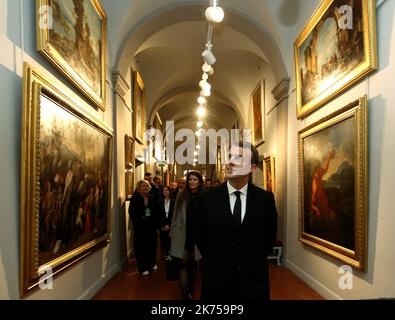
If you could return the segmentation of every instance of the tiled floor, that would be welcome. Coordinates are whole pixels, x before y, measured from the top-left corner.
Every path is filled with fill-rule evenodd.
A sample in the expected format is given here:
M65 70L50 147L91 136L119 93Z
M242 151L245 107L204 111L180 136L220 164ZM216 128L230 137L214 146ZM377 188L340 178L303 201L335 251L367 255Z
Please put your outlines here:
M140 276L137 271L135 261L130 261L124 271L116 275L98 292L94 298L96 300L180 300L180 289L177 281L169 281L165 280L164 263L163 259L160 259L158 271L153 271L150 276L146 277ZM286 268L270 263L271 300L324 300L321 296L302 281ZM195 298L198 299L200 295L199 280L198 278L196 284L197 284Z

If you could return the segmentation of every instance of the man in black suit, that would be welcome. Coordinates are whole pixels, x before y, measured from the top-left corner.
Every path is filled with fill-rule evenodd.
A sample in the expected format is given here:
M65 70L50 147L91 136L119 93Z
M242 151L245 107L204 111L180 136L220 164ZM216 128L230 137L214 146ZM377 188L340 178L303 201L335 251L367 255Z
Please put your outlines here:
M249 182L249 175L255 171L259 160L258 151L249 143L245 141L231 147L229 163L226 168L227 181L219 186L213 188L202 194L199 199L196 211L195 230L196 244L203 258L202 263L202 300L270 300L269 274L267 258L273 247L276 238L277 222L277 213L273 194L257 187Z

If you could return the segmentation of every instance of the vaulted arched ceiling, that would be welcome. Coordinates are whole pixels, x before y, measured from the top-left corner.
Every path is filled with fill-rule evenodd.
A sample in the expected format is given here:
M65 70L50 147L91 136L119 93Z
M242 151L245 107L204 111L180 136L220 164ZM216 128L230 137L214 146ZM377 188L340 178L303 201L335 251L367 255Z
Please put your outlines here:
M202 74L201 66L203 62L201 55L206 42L207 30L207 22L203 16L209 1L175 0L154 1L150 0L125 2L121 0L115 6L124 5L124 16L118 13L116 25L119 27L117 32L113 30L113 42L117 51L114 69L125 73L131 65L142 74L147 94L147 121L150 125L156 112L160 114L163 121L175 119L187 126L187 123L196 124L195 108L200 89L198 85ZM225 11L225 20L214 28L213 42L214 46L213 51L217 59L214 76L209 79L213 89L213 95L209 98L207 124L215 128L230 128L237 120L242 127L248 122L250 97L251 93L262 74L264 68L277 82L288 76L281 52L281 44L265 0L236 0L228 0L219 2Z

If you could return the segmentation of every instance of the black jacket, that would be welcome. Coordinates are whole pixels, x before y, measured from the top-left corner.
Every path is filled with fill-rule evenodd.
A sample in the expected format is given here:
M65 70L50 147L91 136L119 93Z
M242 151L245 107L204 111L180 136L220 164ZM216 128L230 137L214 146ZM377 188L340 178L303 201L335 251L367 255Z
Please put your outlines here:
M246 213L241 227L235 225L231 211L227 184L225 183L201 194L197 207L195 221L195 235L196 243L203 257L202 276L202 300L268 300L270 296L269 278L267 257L270 253L276 240L277 220L277 213L273 194L263 190L250 183L248 187Z
M171 198L170 199L170 203L169 214L167 218L166 219L166 214L164 201L163 199L160 203L160 223L161 227L164 227L166 225L171 226L171 224L174 208L175 201Z
M153 197L149 196L148 205L150 209L150 217L145 217L145 209L144 198L136 191L131 198L129 208L129 214L133 224L135 232L139 232L141 230L142 233L145 228L157 230L160 226L160 218L159 207L156 201Z

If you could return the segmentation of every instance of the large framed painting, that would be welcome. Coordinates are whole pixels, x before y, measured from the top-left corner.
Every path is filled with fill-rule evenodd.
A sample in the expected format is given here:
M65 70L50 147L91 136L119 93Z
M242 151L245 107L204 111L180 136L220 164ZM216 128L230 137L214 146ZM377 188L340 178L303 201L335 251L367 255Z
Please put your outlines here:
M275 157L272 155L269 156L264 158L263 171L263 185L265 190L271 192L275 193Z
M95 106L105 110L106 96L106 54L107 18L103 9L98 0L36 0L37 6L37 44L39 52L42 54L56 67L89 99L93 102Z
M299 189L301 193L300 198L300 234L299 239L304 243L320 250L336 258L357 269L365 270L367 253L368 199L368 140L367 98L365 96L343 108L339 111L311 125L299 132Z
M48 79L25 63L23 83L23 109L21 159L22 169L21 175L20 274L21 297L40 286L46 275L54 275L81 260L110 241L111 201L111 185L113 134L111 129L91 116L85 110L92 108L82 100L70 100L71 92L63 85Z
M142 79L140 75L136 70L133 73L133 124L134 136L135 140L139 142L140 144L144 144L145 124L145 93L144 84Z
M265 98L264 94L265 94L264 86L265 84L262 79L258 84L254 90L252 94L253 126L253 142L256 147L260 145L265 142Z
M297 104L297 118L304 118L321 106L377 68L376 13L375 15L376 0L324 0L314 14L294 43L296 84Z

